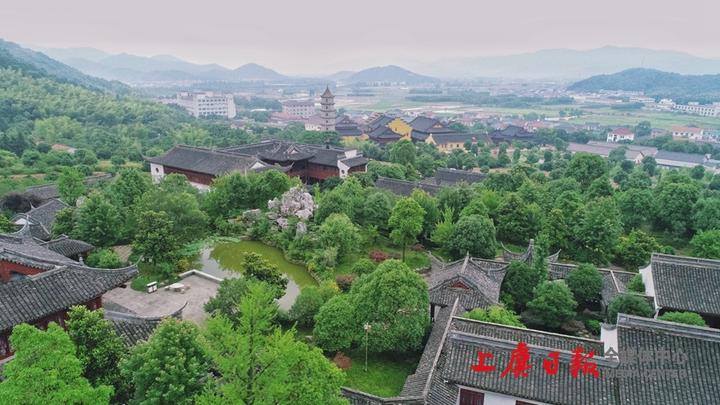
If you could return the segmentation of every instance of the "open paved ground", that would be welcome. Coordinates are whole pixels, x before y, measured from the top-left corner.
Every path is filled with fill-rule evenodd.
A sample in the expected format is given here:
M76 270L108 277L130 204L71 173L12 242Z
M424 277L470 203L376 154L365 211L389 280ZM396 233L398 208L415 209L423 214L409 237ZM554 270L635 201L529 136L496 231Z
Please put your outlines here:
M208 318L202 306L217 292L218 283L196 275L190 275L179 282L191 288L184 293L174 292L160 288L157 292L150 294L133 290L129 286L125 288L117 288L106 293L103 297L104 301L124 307L140 316L149 317L159 317L168 315L180 308L187 302L182 314L183 319L190 320L197 323L201 323Z

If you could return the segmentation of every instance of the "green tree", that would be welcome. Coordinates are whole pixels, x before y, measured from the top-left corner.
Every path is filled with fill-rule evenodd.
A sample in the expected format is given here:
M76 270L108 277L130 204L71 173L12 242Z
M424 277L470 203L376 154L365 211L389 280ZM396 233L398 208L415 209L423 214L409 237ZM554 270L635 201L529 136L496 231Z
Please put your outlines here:
M148 176L135 169L124 169L120 171L117 179L111 184L110 193L112 200L118 207L124 207L128 208L133 207L136 202L139 201L140 197L151 188L150 180Z
M349 217L353 215L353 205L350 197L337 190L337 188L327 193L326 193L319 199L319 203L314 213L314 218L316 223L321 224L332 214L343 214Z
M372 273L376 268L377 266L375 262L367 258L361 258L353 264L351 272L356 275L359 276Z
M350 293L354 308L355 318L359 325L369 324L371 328L368 339L370 351L377 352L395 351L399 352L419 349L430 323L429 314L429 298L427 285L422 277L403 263L396 260L387 260L380 264L374 272L357 280L353 285ZM356 341L361 340L362 328L358 328Z
M108 404L113 391L111 387L104 385L93 387L83 375L82 364L75 355L75 347L67 334L56 323L50 323L45 332L31 325L23 324L15 327L9 341L15 352L15 357L3 368L3 380L0 384L0 404Z
M72 206L76 204L77 199L85 193L85 187L82 174L76 168L64 168L58 179L58 191L63 201Z
M510 193L497 210L497 234L499 239L512 242L521 243L525 243L539 232L541 226L542 220L540 209L536 204L527 204L515 193Z
M163 212L145 211L139 215L139 221L133 245L133 251L141 256L146 261L153 263L164 263L168 264L173 263L178 257L179 242L173 231L173 223L167 213Z
M327 351L332 352L349 349L362 329L362 327L355 318L355 309L349 294L341 294L330 299L320 308L314 319L315 323L313 331L313 335L317 345Z
M443 246L450 253L453 258L458 258L463 256L468 253L472 256L487 258L494 258L495 256L497 243L495 237L495 228L492 220L488 217L472 216L461 218L454 226L450 237Z
M115 388L114 402L126 402L129 388L120 375L119 362L128 352L122 339L116 334L112 323L103 317L104 313L102 309L92 311L84 306L73 306L69 312L69 318L66 324L68 334L75 345L77 356L82 366L84 375L94 386L107 385Z
M416 160L416 149L414 145L411 141L407 140L402 140L393 143L390 147L389 152L390 160L391 162L403 165L414 165Z
M437 223L433 232L432 231L431 239L434 244L440 246L445 246L454 231L453 215L453 211L451 208L447 208L442 211L441 220Z
M392 240L402 248L402 260L405 261L405 253L407 245L417 242L417 237L422 231L425 213L424 209L414 200L408 197L399 200L393 209L388 222L389 228L392 229L390 236Z
M642 167L645 172L651 177L655 175L656 167L657 167L657 163L654 157L650 156L647 156L642 159Z
M360 218L361 224L366 225L373 225L383 230L387 230L389 216L393 206L389 196L385 192L377 191L369 194L363 206L362 216Z
M319 287L310 286L303 289L300 292L288 313L290 319L303 326L312 326L314 323L314 318L322 306L326 302L334 295L334 292L328 288L323 289Z
M691 239L690 244L694 256L698 257L714 259L720 259L720 230L710 230L712 231L699 232Z
M464 316L467 318L480 321L512 326L522 328L526 328L518 316L515 312L500 305L493 305L485 309L483 308L477 308L467 312Z
M588 198L598 198L612 196L614 192L613 188L608 177L606 176L602 176L593 181L589 186L586 194Z
M108 202L104 195L98 192L93 192L76 211L76 225L73 231L73 236L99 247L104 247L111 246L119 241L122 228L121 219L115 206Z
M545 274L541 273L535 266L531 267L524 263L520 262L511 262L506 273L505 277L501 286L501 293L503 300L507 306L512 307L515 311L519 313L525 310L529 301L533 298L533 292L536 286L546 279Z
M148 211L163 212L171 219L173 227L172 232L180 245L203 238L207 229L208 217L201 209L196 195L187 191L177 189L184 186L183 182L175 185L173 176L167 176L160 185L145 193L136 205L134 211L138 214L137 223L139 227L141 220L139 216Z
M552 328L558 328L565 322L571 319L575 314L575 310L577 303L573 297L573 294L565 283L560 280L555 281L546 281L536 287L533 299L527 303L528 309L536 319L540 320L545 325Z
M576 301L581 304L586 305L592 302L596 302L599 300L603 285L603 277L595 266L588 264L581 264L570 272L565 280L566 283L572 292Z
M637 189L633 188L626 191L622 192L617 195L617 204L620 211L624 227L628 230L637 229L649 221L654 215L656 204L651 190L647 189Z
M440 211L437 199L433 197L423 190L414 189L410 197L417 202L422 207L424 211L422 234L423 239L429 240L436 224L440 216Z
M480 196L473 198L465 208L463 208L460 214L460 217L464 217L473 215L482 216L488 216L490 213L488 209Z
M672 182L664 185L662 181L655 190L655 197L657 202L656 219L656 223L662 228L670 231L678 235L686 233L691 226L693 215L693 208L699 196L699 189L697 185L689 181L677 182Z
M707 325L704 319L699 314L692 312L667 312L657 318L657 319L671 322L680 323L689 325L706 327Z
M589 201L583 209L582 217L575 228L575 232L578 242L578 258L583 261L598 264L606 264L614 255L614 251L622 231L622 225L620 217L620 213L614 200L608 197Z
M51 231L53 237L58 237L62 235L71 235L74 233L75 221L75 212L73 208L63 208L57 212L54 222L52 226L52 233Z
M119 364L123 375L135 387L131 403L142 404L170 403L175 404L193 404L195 396L202 392L208 382L210 367L210 359L200 342L198 328L191 323L169 318L160 323L148 341L135 346L128 357Z
M636 274L630 281L626 286L629 291L644 295L645 293L645 287L644 283L640 274Z
M318 230L318 239L322 248L328 248L335 247L338 251L338 257L341 259L346 257L357 249L360 242L360 238L357 227L353 223L347 215L334 213L327 217Z
M704 177L705 173L705 169L704 166L700 165L695 165L690 171L690 175L693 179L700 180Z
M712 198L704 198L699 200L694 207L695 214L693 216L693 229L697 231L720 230L720 198L716 197Z
M10 221L6 215L2 214L0 214L0 232L3 233L8 233L12 232L16 230L16 226Z
M583 189L589 187L592 182L601 177L607 174L608 169L606 161L601 156L584 153L576 153L569 162L566 172L568 176L573 178L580 184Z
M319 403L336 404L343 403L339 395L339 389L344 380L344 374L324 357L320 349L312 349L298 340L293 330L283 333L273 323L277 308L274 304L274 293L260 282L251 286L247 294L238 305L239 323L235 325L221 315L209 319L205 337L205 342L216 369L222 375L217 384L204 392L196 403L203 404L242 404Z
M614 298L612 302L608 306L607 312L608 320L611 324L615 324L617 321L617 315L620 313L650 318L655 314L650 304L641 296L632 294L623 294Z
M88 266L93 267L107 269L119 268L123 266L123 264L120 258L116 252L111 249L98 249L89 254L87 258L86 263Z
M618 245L617 260L627 269L631 271L636 271L648 263L652 254L660 249L660 246L653 236L640 230L634 230L629 235L621 237Z
M248 279L244 278L224 278L221 282L214 297L213 295L204 306L204 310L211 315L218 314L222 315L234 323L238 323L238 306L241 300L248 290Z
M250 277L267 284L275 289L277 297L278 298L284 295L288 280L279 270L277 266L271 263L259 254L252 252L247 252L244 254L243 267L243 272L246 277Z

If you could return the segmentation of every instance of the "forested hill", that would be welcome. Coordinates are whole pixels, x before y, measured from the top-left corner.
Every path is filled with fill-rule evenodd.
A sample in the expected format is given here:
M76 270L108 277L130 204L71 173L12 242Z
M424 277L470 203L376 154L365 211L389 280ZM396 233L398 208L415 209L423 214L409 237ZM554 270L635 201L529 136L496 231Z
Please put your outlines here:
M642 91L648 96L664 98L671 98L678 102L696 101L707 102L720 100L720 74L714 75L683 75L650 69L635 68L622 71L614 74L594 76L575 83L568 88L569 90L591 92L602 90Z
M86 75L75 69L62 63L50 58L42 53L33 51L22 47L14 43L0 39L0 68L10 68L19 70L28 75L34 77L50 77L58 81L70 83L97 90L110 91L116 93L126 93L130 90L127 86L119 82L112 82Z

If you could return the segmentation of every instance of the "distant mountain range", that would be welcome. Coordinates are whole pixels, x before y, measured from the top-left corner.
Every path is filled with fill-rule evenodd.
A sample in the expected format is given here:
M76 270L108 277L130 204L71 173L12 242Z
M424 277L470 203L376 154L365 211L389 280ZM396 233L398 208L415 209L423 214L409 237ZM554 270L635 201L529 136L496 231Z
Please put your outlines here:
M162 55L147 57L125 54L112 55L93 48L66 48L64 49L42 49L46 54L87 74L111 80L117 80L132 84L140 84L146 82L222 81L232 82L253 81L276 82L303 79L283 75L269 68L253 63L247 64L232 70L216 64L194 64L169 55ZM418 74L397 66L384 66L382 67L372 67L358 72L344 71L323 78L328 80L349 83L402 83L410 85L436 82L440 80Z
M711 101L720 100L720 74L710 75L682 75L675 73L670 73L652 69L637 69L625 70L616 74L594 76L573 84L567 88L571 90L589 92L596 92L600 90L610 90L641 91L650 96L672 98L676 100L695 101Z
M348 83L400 83L410 85L441 82L435 78L418 74L397 66L389 65L380 67L371 67L350 75L346 78L340 80Z
M124 53L115 55L110 54L91 48L68 48L64 49L47 49L43 50L46 54L87 74L111 80L117 80L132 84L147 82L218 81L286 81L288 77L268 68L255 64L247 64L235 69L229 69L216 64L194 64L169 55L159 55L151 57L136 56Z
M410 66L413 70L437 77L456 78L475 78L484 77L528 79L548 79L577 80L600 74L609 74L632 68L649 68L669 72L698 75L720 73L720 59L710 59L694 56L683 52L637 48L608 46L590 50L552 49L514 55L491 57L470 57L438 60L430 64L419 64Z
M34 77L43 77L48 76L59 81L76 84L90 89L118 92L125 92L129 90L124 84L117 82L112 82L95 77L82 73L76 69L53 59L42 53L31 50L20 46L14 43L0 39L0 68L11 68L23 71L25 73Z

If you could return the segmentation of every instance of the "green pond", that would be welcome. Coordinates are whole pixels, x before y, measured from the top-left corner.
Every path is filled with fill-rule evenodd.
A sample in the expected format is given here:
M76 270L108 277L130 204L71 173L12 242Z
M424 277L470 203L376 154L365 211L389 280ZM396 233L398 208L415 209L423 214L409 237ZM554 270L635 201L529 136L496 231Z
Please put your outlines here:
M286 310L291 307L302 288L317 285L317 283L304 266L289 262L285 259L281 250L257 241L241 241L237 242L222 242L206 248L202 250L198 259L199 270L220 278L237 277L241 271L245 253L252 252L262 255L267 260L278 267L281 272L287 276L288 282L285 294L279 301L279 306Z

